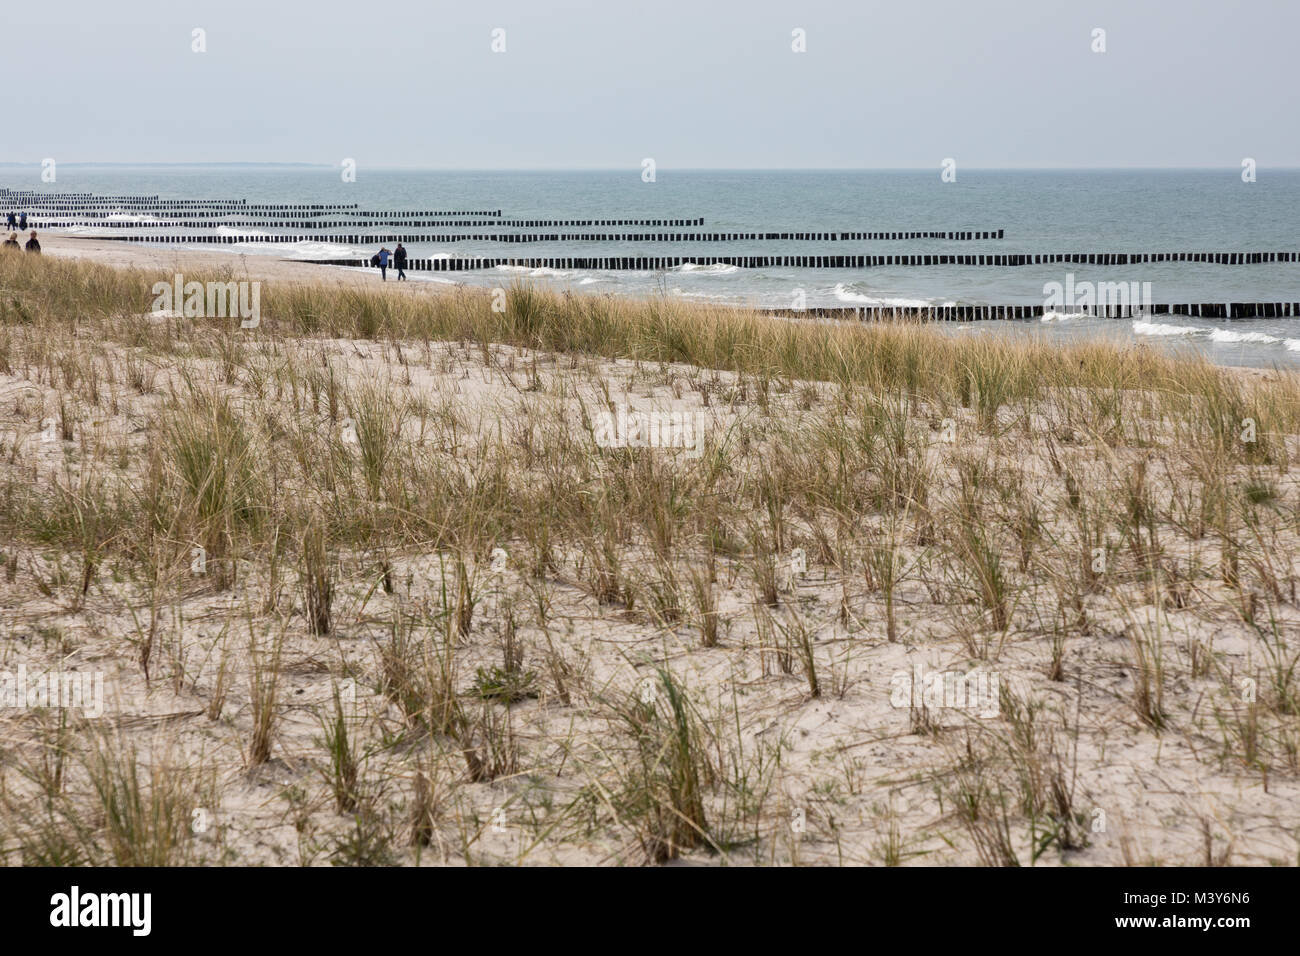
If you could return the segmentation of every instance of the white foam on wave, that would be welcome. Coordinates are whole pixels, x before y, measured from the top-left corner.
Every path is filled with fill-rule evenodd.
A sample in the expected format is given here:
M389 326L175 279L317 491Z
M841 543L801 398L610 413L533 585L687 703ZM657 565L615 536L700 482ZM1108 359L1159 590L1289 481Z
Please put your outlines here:
M1061 322L1070 321L1082 318L1086 318L1091 317L1086 313L1065 313L1052 311L1044 313L1041 318L1041 322Z
M713 301L731 301L732 297L724 294L699 291L688 291L678 287L672 287L669 291L671 294L682 298L697 299L701 299Z
M524 275L536 278L567 278L573 276L572 272L545 267L536 268L524 266L499 265L494 268L501 272Z
M281 244L269 243L237 243L237 247L247 247L253 250L279 254L289 258L315 259L320 258L355 258L359 255L351 246L304 240L298 242Z
M1272 344L1281 341L1278 337L1258 332L1242 332L1225 329L1216 329L1209 334L1212 341L1230 343L1247 343Z
M1206 330L1197 327L1168 325L1154 322L1135 320L1132 324L1132 331L1138 335L1163 336L1196 334Z
M933 303L926 300L901 297L873 296L854 291L843 283L838 283L834 288L833 293L838 301L865 305L908 308L916 308L929 306ZM950 305L955 303L948 302L943 304Z
M218 225L215 231L219 235L270 235L266 231L257 229L256 227L236 227L225 225Z
M685 272L706 275L720 275L731 274L739 271L739 266L721 263L706 265L688 262L676 267L672 271Z
M1155 322L1133 321L1133 332L1138 335L1159 336L1203 336L1210 341L1222 345L1276 345L1281 344L1289 351L1300 351L1300 339L1287 339L1263 332L1232 329L1169 325Z

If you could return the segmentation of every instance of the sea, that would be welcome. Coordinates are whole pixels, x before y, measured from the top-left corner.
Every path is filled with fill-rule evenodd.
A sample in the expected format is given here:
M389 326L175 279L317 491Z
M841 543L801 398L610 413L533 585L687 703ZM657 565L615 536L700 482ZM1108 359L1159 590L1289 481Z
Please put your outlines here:
M500 210L504 219L704 219L703 226L664 231L753 232L1004 231L1002 240L763 240L718 242L552 241L512 244L470 239L454 243L405 243L412 258L487 256L523 257L800 255L991 253L1277 252L1300 249L1300 171L1260 168L1251 182L1239 168L1180 170L955 170L955 179L940 170L655 170L652 180L641 168L593 171L447 171L359 168L350 182L339 168L320 166L92 166L61 164L54 183L42 183L39 167L0 167L0 186L47 191L159 196L166 199L244 199L250 203L357 204L364 210ZM506 267L450 274L410 272L410 280L497 287L524 280L583 294L622 296L664 295L685 300L776 308L943 304L1043 304L1053 284L1134 282L1156 303L1300 302L1300 262L1239 265L1160 263L1125 266L1068 264L1010 267L953 266L816 269L689 265L667 270L611 271ZM953 335L1039 335L1056 342L1097 336L1204 354L1216 363L1270 368L1300 366L1300 318L1211 320L1164 314L1108 320L1071 311L1067 305L1038 320L945 324ZM304 241L285 244L253 243L193 248L297 259L369 258L378 247ZM454 233L554 232L554 230L447 227ZM283 233L283 229L219 227L217 234ZM97 227L79 226L67 232L89 236L107 234ZM604 232L647 232L649 227L607 227ZM372 232L402 233L404 226L375 226Z

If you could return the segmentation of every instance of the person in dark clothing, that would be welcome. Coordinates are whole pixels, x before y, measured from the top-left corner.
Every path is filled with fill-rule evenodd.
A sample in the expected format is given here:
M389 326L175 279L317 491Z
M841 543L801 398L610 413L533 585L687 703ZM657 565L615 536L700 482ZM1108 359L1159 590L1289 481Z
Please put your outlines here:
M382 247L378 254L378 263L381 273L381 279L386 282L386 271L388 266L390 254L386 247Z
M19 250L20 248L19 244L17 241L17 233L12 233L12 231L2 245L2 248L6 250Z
M7 228L12 231L17 228L17 219L15 213L11 211L7 216L6 225Z
M399 241L394 252L394 264L398 273L397 277L398 281L404 280L407 278L404 271L407 263L407 254L403 245Z
M26 230L27 226L28 220L26 213L20 213L19 219L18 230L21 231Z
M25 246L25 250L30 253L41 254L41 246L37 239L37 232L33 229L30 234L30 238Z

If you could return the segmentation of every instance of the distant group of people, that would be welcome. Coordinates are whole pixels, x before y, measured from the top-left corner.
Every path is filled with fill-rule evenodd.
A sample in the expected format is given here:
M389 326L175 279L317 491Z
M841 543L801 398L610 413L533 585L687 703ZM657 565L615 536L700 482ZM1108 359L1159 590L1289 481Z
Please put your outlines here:
M407 253L403 245L399 242L394 251L390 252L386 247L382 247L380 251L372 257L371 264L380 268L382 281L386 281L386 273L391 258L392 264L396 268L398 281L408 279L404 272L407 262Z
M18 250L20 246L18 239L18 232L26 230L28 221L26 213L17 214L10 212L7 216L7 226L10 230L8 237L0 246L6 250ZM37 232L33 229L30 233L30 237L25 246L26 251L39 254L42 250L37 237Z

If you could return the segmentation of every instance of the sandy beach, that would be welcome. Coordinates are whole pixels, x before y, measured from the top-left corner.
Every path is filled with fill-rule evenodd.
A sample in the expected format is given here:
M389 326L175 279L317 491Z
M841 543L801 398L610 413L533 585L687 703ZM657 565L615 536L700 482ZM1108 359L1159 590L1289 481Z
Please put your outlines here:
M1295 584L1299 399L1290 376L1243 377L1137 350L949 340L925 329L787 323L743 313L512 290L501 314L475 292L424 297L370 274L329 274L298 263L52 239L47 261L1 260L9 303L0 348L0 517L7 531L0 588L7 675L87 674L100 688L62 725L37 707L4 718L22 772L6 778L3 852L33 863L58 841L80 862L637 864L642 862L1059 865L1295 864L1300 785ZM116 269L218 270L232 263L269 283L262 325L124 312L142 294ZM144 779L137 797L159 808L127 833L101 830L98 793ZM42 763L54 745L68 758L56 781ZM36 798L59 808L47 819L23 814Z
M238 276L265 281L323 284L344 287L391 286L413 294L435 294L448 288L447 284L412 281L397 283L395 269L389 268L388 282L382 282L378 269L360 270L309 264L267 255L251 255L230 251L186 250L113 241L75 238L53 234L39 236L44 254L93 262L117 268L132 268L181 272L231 268Z

